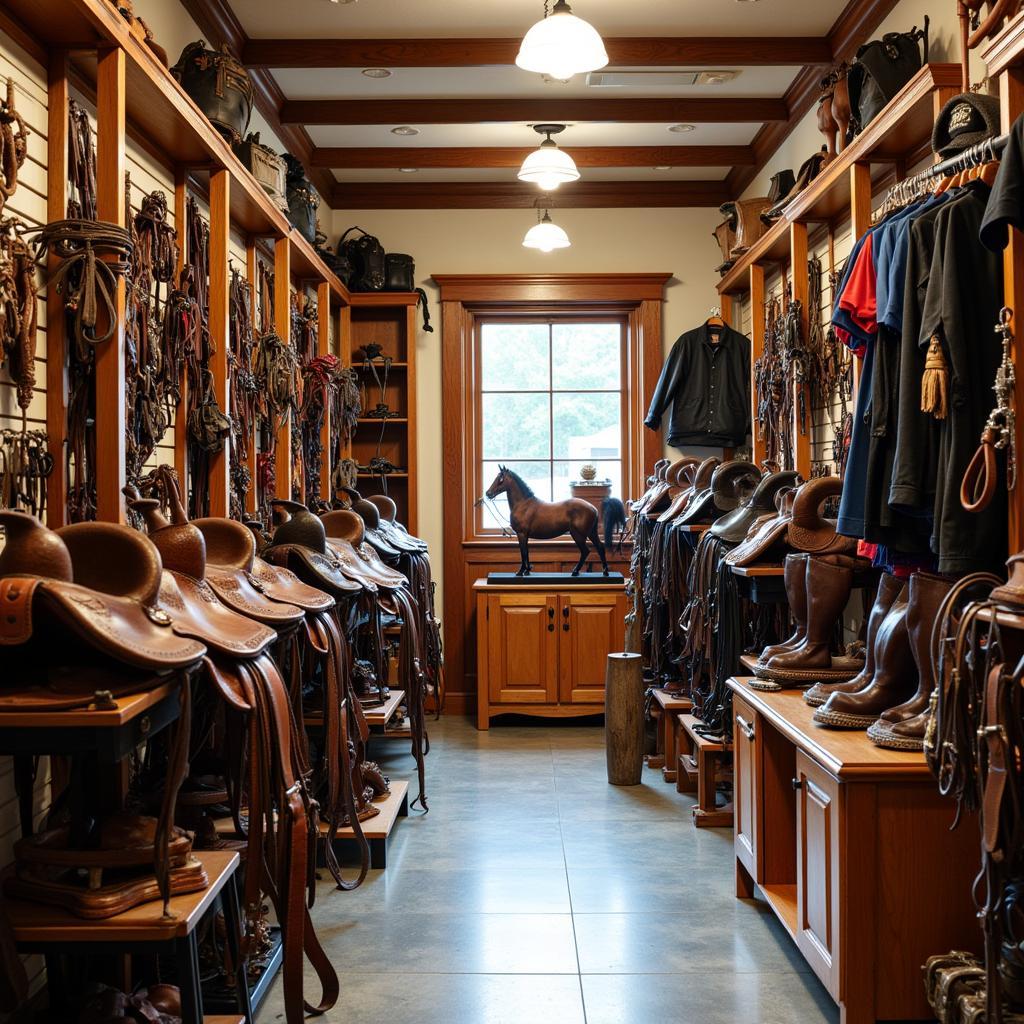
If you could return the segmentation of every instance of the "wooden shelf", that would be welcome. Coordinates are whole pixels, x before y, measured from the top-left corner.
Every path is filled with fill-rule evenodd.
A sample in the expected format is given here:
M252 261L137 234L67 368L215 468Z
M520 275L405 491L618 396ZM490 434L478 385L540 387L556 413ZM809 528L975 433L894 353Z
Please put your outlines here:
M391 791L384 800L374 803L380 810L379 814L361 823L363 834L368 840L385 839L389 836L400 816L407 797L409 785L407 781L392 781L390 785ZM351 827L345 827L338 830L337 835L338 840L354 840L354 833ZM325 822L321 822L320 829L322 836L329 832L329 825Z
M383 474L387 479L405 479L409 476L408 472L402 471ZM375 472L359 472L355 475L360 478L368 478L379 479L382 474Z
M787 689L775 692L756 691L750 688L746 678L732 678L728 684L733 691L754 708L799 748L803 749L835 777L841 780L854 779L859 781L900 777L912 782L931 776L922 753L890 750L875 746L867 737L864 731L826 728L813 721L814 709L803 700L802 690Z
M985 64L989 78L995 80L1004 70L1024 64L1024 10L1009 21L1004 28L979 51L981 59Z
M758 655L751 653L745 653L740 656L740 661L744 668L752 675L754 675L754 667L758 662Z
M208 851L193 854L205 867L209 880L209 886L201 891L174 897L170 902L170 917L164 918L162 900L151 901L109 918L97 921L82 919L61 908L44 904L9 898L5 900L5 908L17 944L35 948L50 943L135 943L162 942L187 936L195 929L239 865L239 855L232 852Z
M356 421L360 424L374 425L378 426L382 425L399 425L408 426L409 420L404 417L389 417L385 418L377 417L361 417Z
M241 1016L228 1014L229 1015L204 1015L203 1020L203 1024L245 1024L245 1018Z
M350 304L355 308L408 306L416 306L419 301L419 294L415 292L402 292L379 291L375 292L350 292Z
M669 694L662 689L655 689L653 695L655 700L661 708L668 712L675 712L692 709L692 700L684 697L677 697Z
M392 689L385 703L379 707L365 710L364 713L369 726L386 727L398 709L405 696L405 690Z
M747 578L780 577L784 576L784 567L781 565L762 565L757 564L748 566L729 566L735 575Z
M773 910L786 930L792 938L796 938L798 917L797 910L797 888L796 884L771 883L760 886L765 900Z
M802 224L834 221L850 212L852 199L852 169L855 165L894 164L921 151L930 138L936 114L935 95L938 90L959 91L961 72L959 64L931 63L923 67L864 131L824 169L814 181L787 207L784 217L775 223L749 251L742 255L718 284L719 294L741 294L750 290L749 269L754 264L769 264L788 261L791 255L790 226L794 223Z
M389 365L389 370L407 370L409 366L408 362L400 361L402 362L394 361ZM352 367L357 370L363 369L368 370L364 362L353 357Z
M704 723L691 714L679 714L678 719L680 724L688 734L695 749L711 752L724 752L732 748L730 744L702 736L696 729L704 727Z
M111 708L99 708L94 705L60 711L29 711L5 710L0 713L0 730L7 727L59 729L87 727L92 728L120 728L178 691L178 682L166 682L144 692L116 699ZM15 696L16 691L4 690L5 699Z

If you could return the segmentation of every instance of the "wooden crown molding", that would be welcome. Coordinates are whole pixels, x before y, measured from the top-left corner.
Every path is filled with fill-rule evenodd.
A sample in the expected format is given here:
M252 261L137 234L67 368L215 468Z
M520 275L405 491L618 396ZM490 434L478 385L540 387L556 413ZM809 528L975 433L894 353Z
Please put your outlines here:
M602 99L552 98L518 99L316 100L285 101L280 113L282 124L326 125L457 124L493 122L542 122L612 121L625 123L654 122L734 123L786 121L790 115L783 99L730 97L687 99L616 98Z
M246 66L274 68L464 67L513 66L522 40L514 38L276 39L247 39L240 56ZM833 58L830 41L822 37L779 37L674 38L648 37L606 38L605 43L612 67L728 66L772 66L826 64Z
M732 198L740 196L753 181L785 140L813 107L820 94L821 68L806 65L795 78L783 98L788 114L786 118L774 123L767 123L759 130L752 143L756 157L755 166L735 166L726 179ZM827 35L832 62L850 59L861 44L865 42L897 4L899 0L849 0L848 4Z
M335 184L331 198L332 208L351 210L377 209L535 209L543 196L534 185L523 183L460 182L386 183L364 182L344 182ZM552 208L683 207L718 207L731 196L724 181L671 181L603 182L583 181L562 186L549 202Z
M325 202L329 203L335 179L329 171L312 167L313 142L304 126L283 123L279 114L285 99L276 80L270 71L263 68L254 68L249 72L254 88L256 107L283 145L309 169L309 177ZM181 0L182 5L214 47L225 45L240 60L249 39L227 0Z
M612 273L566 274L478 275L433 275L432 280L440 287L440 301L466 303L503 301L508 302L543 302L572 300L582 302L628 302L659 301L663 299L665 286L673 275L667 272L619 274Z
M403 167L428 168L517 168L536 147L448 147L442 148L420 147L392 147L370 148L325 147L313 149L312 167L351 169L393 169ZM673 167L726 167L754 165L755 153L751 146L709 146L567 147L578 167L650 167L663 165Z

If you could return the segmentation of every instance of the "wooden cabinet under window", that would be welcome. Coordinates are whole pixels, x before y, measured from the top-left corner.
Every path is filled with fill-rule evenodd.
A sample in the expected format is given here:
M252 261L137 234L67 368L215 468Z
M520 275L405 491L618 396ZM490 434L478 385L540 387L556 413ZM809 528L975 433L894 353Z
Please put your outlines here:
M825 729L812 722L813 712L797 689L771 693L752 691L742 679L733 679L733 717L735 762L734 839L737 897L761 896L776 914L812 970L839 1005L841 1024L870 1024L875 1021L933 1019L919 971L927 956L957 948L979 952L981 938L970 893L980 863L977 818L967 815L956 830L949 832L956 811L953 802L941 796L921 754L883 750L871 744L863 732Z
M478 660L478 727L486 730L495 714L514 713L558 717L603 713L606 655L624 649L626 602L623 584L569 585L561 589L523 585L494 586L481 579L476 583Z

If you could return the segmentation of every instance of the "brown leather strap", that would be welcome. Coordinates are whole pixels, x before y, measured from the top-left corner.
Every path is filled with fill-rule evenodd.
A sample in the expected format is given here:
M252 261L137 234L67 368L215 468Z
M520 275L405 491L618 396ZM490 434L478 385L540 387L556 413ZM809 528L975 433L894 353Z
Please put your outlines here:
M0 645L19 645L27 642L32 637L32 605L34 592L42 580L38 578L9 576L0 579Z
M986 427L982 435L981 442L970 462L961 483L960 496L961 504L966 511L976 513L983 511L989 506L996 492L998 483L998 470L995 444L996 436L994 431Z
M985 685L984 718L981 729L987 752L987 771L984 786L982 806L982 826L984 850L990 855L1001 861L1008 851L1000 850L1002 805L1007 786L1007 735L1002 720L1003 689L1008 680L1004 673L1004 665L1000 663L993 666L988 673Z

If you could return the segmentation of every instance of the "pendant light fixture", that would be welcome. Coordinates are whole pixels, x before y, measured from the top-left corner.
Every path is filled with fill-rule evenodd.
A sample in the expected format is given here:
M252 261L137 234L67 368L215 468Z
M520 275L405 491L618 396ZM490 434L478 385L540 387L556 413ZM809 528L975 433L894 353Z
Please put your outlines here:
M592 25L575 16L567 0L557 0L550 14L545 0L545 17L529 30L523 40L516 62L517 66L525 70L548 75L559 80L567 80L576 74L597 70L606 66L609 58L600 35Z
M550 136L565 131L565 125L545 123L532 126L536 132L547 137L540 147L527 156L518 174L519 180L537 184L543 191L550 191L558 188L563 183L580 179L580 174L571 156L557 146Z
M548 210L544 209L543 216L538 216L538 223L529 229L522 243L524 247L535 249L545 253L549 253L556 249L568 248L571 244L568 236L562 228L552 222Z

